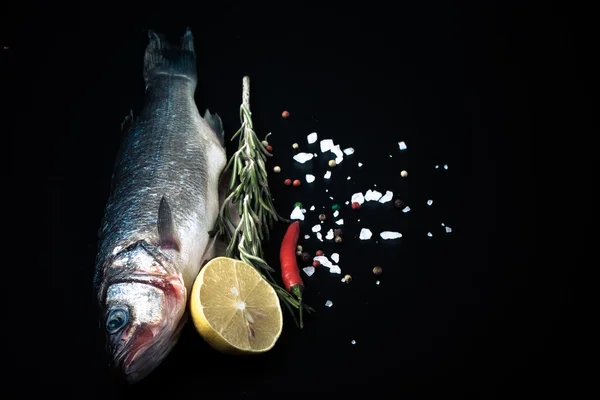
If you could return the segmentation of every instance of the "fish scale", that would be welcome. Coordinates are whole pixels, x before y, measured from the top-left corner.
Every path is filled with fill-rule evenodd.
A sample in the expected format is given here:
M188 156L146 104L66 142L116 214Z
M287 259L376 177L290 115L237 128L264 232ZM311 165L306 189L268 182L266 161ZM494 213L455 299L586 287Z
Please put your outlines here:
M194 100L197 77L192 35L188 28L179 47L170 45L162 35L150 31L145 57L144 74L146 90L143 108L128 130L116 160L110 191L101 227L94 282L98 301L107 331L107 347L112 356L112 364L122 372L127 381L134 382L143 378L155 368L174 346L181 328L187 317L184 313L187 297L204 260L212 256L209 232L214 227L219 209L219 178L226 161L221 119L207 111L203 119Z

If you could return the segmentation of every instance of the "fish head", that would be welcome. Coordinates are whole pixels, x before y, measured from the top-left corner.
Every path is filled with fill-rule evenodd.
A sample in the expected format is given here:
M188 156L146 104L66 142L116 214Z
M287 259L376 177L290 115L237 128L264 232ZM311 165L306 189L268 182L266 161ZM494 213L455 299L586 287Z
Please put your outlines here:
M185 322L183 317L186 303L186 290L181 275L145 271L138 268L136 273L123 276L107 285L104 306L104 327L106 334L106 342L112 366L119 377L130 383L135 383L148 375L164 360L176 343L180 332Z

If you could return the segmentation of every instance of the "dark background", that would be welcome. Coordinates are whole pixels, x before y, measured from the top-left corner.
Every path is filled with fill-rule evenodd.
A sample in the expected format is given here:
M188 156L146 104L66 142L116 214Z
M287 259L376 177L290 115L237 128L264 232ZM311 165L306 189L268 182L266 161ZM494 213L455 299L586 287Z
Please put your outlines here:
M571 45L578 26L564 9L482 1L310 4L302 2L255 5L249 2L133 4L81 3L30 3L5 9L2 16L2 74L5 128L12 133L12 162L5 169L14 190L4 197L10 228L4 230L17 244L17 264L8 266L5 278L4 363L12 372L3 385L15 398L26 397L38 383L67 398L183 396L221 395L225 398L272 398L304 392L319 397L356 394L379 398L449 395L503 398L516 394L538 395L572 391L573 354L567 308L571 301L568 271L555 266L538 267L536 220L538 171L536 164L543 115L552 113L550 95L577 101L577 58ZM269 133L276 153L268 168L281 164L283 172L270 178L278 210L287 217L295 201L320 207L347 200L352 193L374 188L393 191L413 208L407 215L387 205L365 205L358 216L343 206L345 236L342 245L304 241L306 249L340 253L342 270L355 278L349 286L322 270L307 280L307 301L319 312L307 319L304 331L296 329L286 313L283 335L271 353L248 359L226 357L212 351L189 325L171 356L146 381L126 389L110 382L92 299L91 282L98 229L121 136L119 126L131 107L137 113L143 98L142 59L147 40L145 29L154 29L177 41L189 25L195 37L199 68L197 106L220 113L228 136L237 130L242 76L251 76L251 106L259 136ZM313 131L357 152L334 170L330 184L322 181L327 156L301 166L293 165L291 143L298 142L306 150L305 136ZM353 238L361 228L399 230L405 237L398 243L365 243ZM310 167L318 181L295 190L282 187L284 177L304 176ZM284 226L280 224L266 247L268 261L275 266ZM379 287L370 271L375 264L384 268ZM557 127L568 119L558 113L546 124ZM316 213L308 213L304 230L316 223ZM407 141L408 151L401 155L396 147L399 140ZM454 228L450 236L442 232L441 221ZM287 121L279 117L284 108L292 113ZM401 168L409 171L408 179L399 178ZM335 304L330 310L323 305L328 298ZM424 202L431 197L435 203L429 210ZM448 171L432 167L448 163Z

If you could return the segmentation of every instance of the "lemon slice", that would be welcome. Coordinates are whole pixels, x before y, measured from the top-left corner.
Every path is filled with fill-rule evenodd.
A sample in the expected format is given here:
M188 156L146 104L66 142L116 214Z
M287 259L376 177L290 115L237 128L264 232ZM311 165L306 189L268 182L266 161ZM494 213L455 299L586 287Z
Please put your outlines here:
M207 343L217 350L224 353L241 354L264 353L274 346L282 331L283 321L279 299L274 289L253 267L241 261L226 257L217 257L208 262L195 280L192 290L190 304L192 319L197 330Z

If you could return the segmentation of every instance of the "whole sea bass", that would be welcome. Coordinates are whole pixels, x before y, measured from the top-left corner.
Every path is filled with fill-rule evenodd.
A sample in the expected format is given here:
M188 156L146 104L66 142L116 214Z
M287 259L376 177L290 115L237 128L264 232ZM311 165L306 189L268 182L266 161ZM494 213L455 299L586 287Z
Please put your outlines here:
M204 260L212 258L213 241L208 235L215 225L219 206L219 177L226 163L221 119L207 111L202 118L193 99L197 80L196 58L192 34L188 28L179 46L170 46L162 35L150 31L144 59L145 103L141 112L128 131L116 162L111 191L102 222L94 283L112 363L127 381L133 383L145 377L158 366L174 346L188 315L184 316L188 294Z

